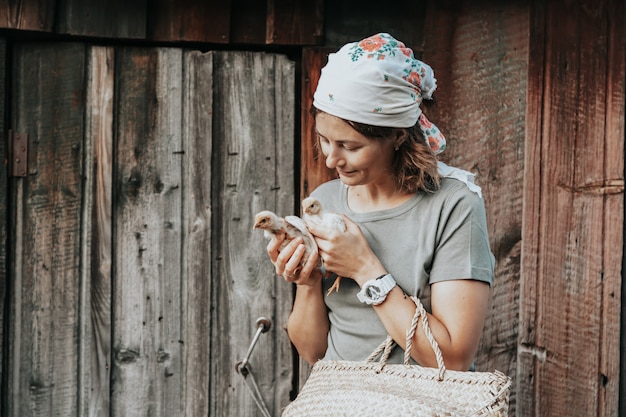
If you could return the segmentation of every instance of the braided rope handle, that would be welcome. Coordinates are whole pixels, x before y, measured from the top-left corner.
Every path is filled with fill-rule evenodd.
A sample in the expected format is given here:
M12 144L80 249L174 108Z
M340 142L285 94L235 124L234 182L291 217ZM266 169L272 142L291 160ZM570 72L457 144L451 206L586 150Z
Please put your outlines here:
M425 334L435 354L438 365L438 381L443 380L446 369L441 351L438 344L433 335L428 322L427 314L420 300L416 296L411 296L411 300L416 304L416 311L412 319L411 326L406 332L406 348L404 354L404 364L409 365L413 340L417 327L420 318L422 318L422 326ZM381 371L385 366L392 349L396 343L389 334L386 339L382 342L366 360L366 362L371 362L383 352L379 362Z

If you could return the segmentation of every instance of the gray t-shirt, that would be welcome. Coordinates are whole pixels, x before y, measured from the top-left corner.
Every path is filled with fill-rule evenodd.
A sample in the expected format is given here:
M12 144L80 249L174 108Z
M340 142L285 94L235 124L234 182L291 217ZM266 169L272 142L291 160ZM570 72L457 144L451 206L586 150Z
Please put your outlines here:
M393 209L364 213L355 213L347 206L347 187L339 180L330 181L317 188L312 195L319 199L326 210L344 214L359 225L374 252L405 293L419 297L427 311L431 312L430 303L430 283L456 279L473 279L492 283L495 262L489 244L483 200L463 183L454 179L441 178L441 189L434 193L418 192L408 201ZM365 360L387 336L387 332L372 307L360 302L356 295L360 288L353 279L344 278L341 282L340 290L324 297L329 311L330 329L328 336L328 348L324 359L330 360ZM400 348L394 348L388 363L402 363L402 353ZM334 280L333 276L324 280L323 285L324 295Z

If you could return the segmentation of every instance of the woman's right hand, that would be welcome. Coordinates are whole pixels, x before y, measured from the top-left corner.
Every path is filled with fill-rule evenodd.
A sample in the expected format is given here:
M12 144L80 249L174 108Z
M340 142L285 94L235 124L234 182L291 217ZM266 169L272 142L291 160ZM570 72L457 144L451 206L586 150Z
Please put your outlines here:
M278 237L269 241L267 248L269 257L275 268L277 274L282 276L286 281L301 285L310 286L319 285L322 278L320 270L315 268L317 264L318 256L317 252L311 254L304 264L301 264L305 251L305 247L302 238L298 237L290 242L280 251L280 247L284 241L284 237Z

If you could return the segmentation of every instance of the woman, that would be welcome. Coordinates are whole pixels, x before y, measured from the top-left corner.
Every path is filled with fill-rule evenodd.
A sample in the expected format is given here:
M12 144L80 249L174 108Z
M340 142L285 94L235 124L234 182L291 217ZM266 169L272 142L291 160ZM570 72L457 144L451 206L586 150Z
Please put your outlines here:
M415 305L407 295L418 295L429 314L429 324L441 349L447 369L469 370L475 356L487 312L489 290L493 280L494 259L489 247L483 201L470 173L438 163L435 155L445 148L445 140L439 131L420 111L422 98L430 99L436 86L432 68L415 58L411 50L388 34L381 33L358 42L347 44L331 57L322 72L313 103L318 140L328 168L336 170L339 178L322 185L312 193L327 210L345 214L346 233L313 224L308 225L318 244L320 254L311 256L300 268L304 248L302 240L294 240L279 253L280 240L270 243L267 250L279 276L297 284L295 302L287 324L289 336L302 358L311 364L320 359L363 360L390 334L401 348L405 349L405 333L415 312ZM437 367L434 354L421 328L414 337L411 358L422 366ZM326 294L336 276L342 277L340 291ZM325 279L316 265L319 255L326 270L334 273ZM389 362L401 362L403 352L396 347Z

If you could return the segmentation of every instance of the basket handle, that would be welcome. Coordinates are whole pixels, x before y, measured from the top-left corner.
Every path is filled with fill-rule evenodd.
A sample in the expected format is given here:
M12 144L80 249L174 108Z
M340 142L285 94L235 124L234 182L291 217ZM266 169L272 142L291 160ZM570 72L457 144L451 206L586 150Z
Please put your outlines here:
M438 381L443 380L446 369L440 348L431 331L428 321L427 314L419 298L411 296L411 300L416 304L416 311L413 317L410 328L406 331L406 348L404 354L404 364L409 366L411 348L413 343L413 338L415 334L420 317L422 318L422 324L424 332L435 354L438 365ZM371 362L383 352L379 362L380 366L380 371L385 366L392 349L396 344L389 334L387 337L375 350L367 359L366 362Z

